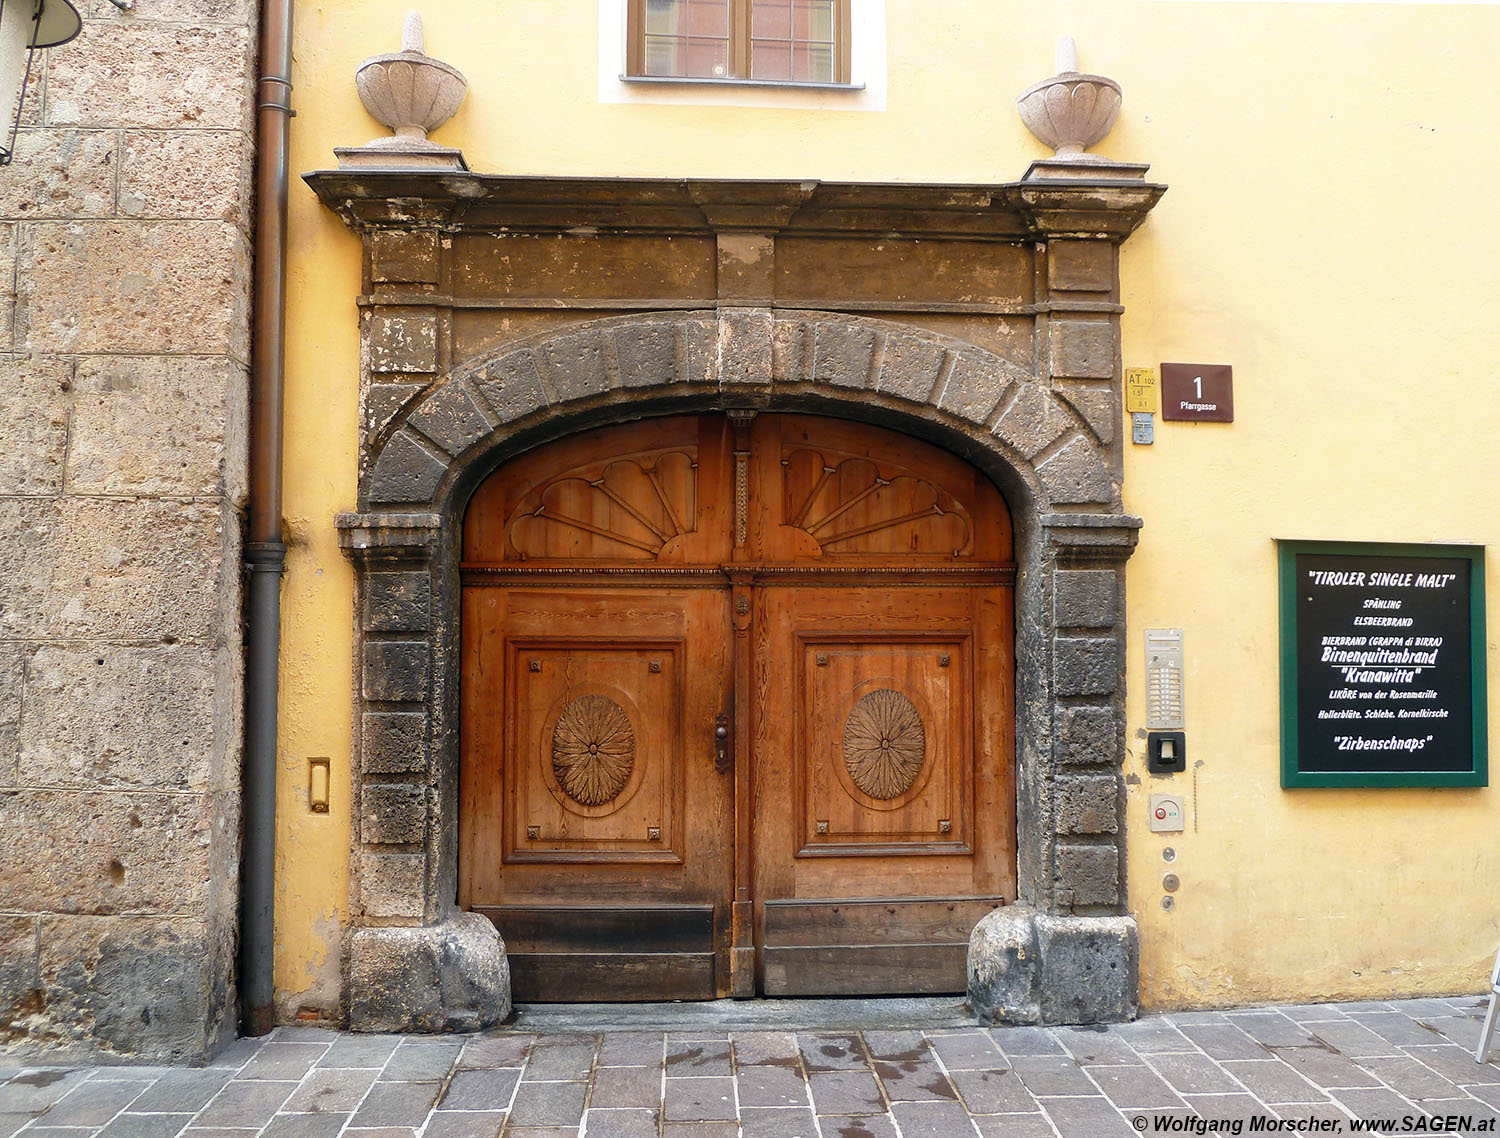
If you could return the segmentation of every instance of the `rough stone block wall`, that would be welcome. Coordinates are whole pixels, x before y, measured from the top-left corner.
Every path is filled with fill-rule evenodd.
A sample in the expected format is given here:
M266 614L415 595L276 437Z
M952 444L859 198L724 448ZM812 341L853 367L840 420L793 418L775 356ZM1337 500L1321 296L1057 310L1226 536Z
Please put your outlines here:
M0 1051L181 1061L203 1058L233 1029L241 738L240 530L245 493L254 33L252 0L141 0L127 13L105 0L74 0L86 22L79 40L38 56L11 167L0 169L0 834Z

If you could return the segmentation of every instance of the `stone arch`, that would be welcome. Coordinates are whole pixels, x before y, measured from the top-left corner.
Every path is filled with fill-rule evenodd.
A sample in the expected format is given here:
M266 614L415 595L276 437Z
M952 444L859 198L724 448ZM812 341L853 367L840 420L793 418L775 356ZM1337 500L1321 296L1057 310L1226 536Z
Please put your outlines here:
M557 421L576 425L608 420L613 409L687 406L774 407L818 401L849 417L874 419L936 435L979 460L1019 507L1035 512L1088 507L1112 513L1119 509L1119 482L1102 449L1113 441L1114 398L1091 390L1064 397L1008 359L964 341L895 322L827 312L719 309L609 318L522 340L468 361L388 412L377 425L360 482L361 508L441 509L472 464L489 461L507 438Z
M585 427L639 416L708 409L802 409L871 421L929 439L967 458L996 481L1010 502L1018 539L1016 740L1019 903L995 914L1002 929L971 953L971 999L983 1014L999 1004L1010 1018L1091 1020L1131 1014L1135 997L1134 923L1123 917L1119 763L1123 750L1123 569L1140 522L1121 513L1116 387L1060 382L971 343L896 322L825 311L722 307L587 320L468 359L430 385L392 384L366 392L358 513L340 517L344 547L356 564L360 607L354 913L348 968L351 1025L370 1030L472 1029L494 1019L505 962L489 931L456 909L458 529L469 491L496 465L524 449ZM1107 357L1073 373L1091 375L1116 368L1113 332L1100 342ZM973 995L975 969L990 971Z

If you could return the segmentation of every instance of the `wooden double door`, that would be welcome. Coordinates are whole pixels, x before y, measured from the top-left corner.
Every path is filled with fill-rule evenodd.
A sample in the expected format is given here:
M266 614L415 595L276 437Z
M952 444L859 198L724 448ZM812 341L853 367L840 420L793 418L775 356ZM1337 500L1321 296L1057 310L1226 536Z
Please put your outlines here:
M517 1000L702 999L728 995L879 994L964 991L968 933L984 913L1015 898L1013 553L1009 513L994 486L962 460L919 441L867 425L791 414L660 418L593 431L533 451L496 471L474 494L464 523L460 904L494 919L506 942Z

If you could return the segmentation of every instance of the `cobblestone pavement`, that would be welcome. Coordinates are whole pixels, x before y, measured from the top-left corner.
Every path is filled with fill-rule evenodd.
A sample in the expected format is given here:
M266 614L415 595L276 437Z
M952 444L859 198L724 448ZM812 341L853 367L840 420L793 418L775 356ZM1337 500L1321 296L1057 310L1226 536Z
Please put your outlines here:
M1106 1028L933 1028L926 1030L532 1033L512 1030L460 1037L376 1036L287 1027L262 1040L239 1040L205 1068L29 1068L0 1070L0 1138L450 1138L693 1138L972 1138L1286 1132L1356 1134L1373 1120L1424 1133L1491 1133L1500 1110L1500 1064L1478 1065L1472 1055L1484 1003L1470 997L1268 1008L1153 1016Z

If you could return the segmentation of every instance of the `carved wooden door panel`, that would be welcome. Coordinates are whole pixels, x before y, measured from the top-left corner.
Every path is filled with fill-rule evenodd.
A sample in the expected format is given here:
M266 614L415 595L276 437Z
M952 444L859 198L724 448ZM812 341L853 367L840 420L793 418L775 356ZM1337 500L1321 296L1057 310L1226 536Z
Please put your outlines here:
M507 942L517 1000L708 999L726 989L729 802L730 779L716 769L713 728L727 706L727 600L718 590L480 588L466 606L466 641L474 650L465 693L470 731L466 807L482 824L465 826L466 905L493 918Z
M983 912L1014 897L1012 548L1009 517L996 489L967 464L929 445L876 428L801 415L666 418L595 431L532 452L497 471L476 491L464 523L460 904L492 916L506 938L517 1000L710 998L717 995L962 991L967 934Z
M774 995L963 991L968 934L983 913L1015 897L1011 560L1009 520L997 491L964 463L914 440L848 424L786 416L759 424L754 448L763 561L754 617L755 886L761 990Z
M714 731L729 709L729 602L721 571L693 567L721 556L723 539L712 532L721 498L723 423L695 420L663 420L579 437L564 448L544 448L493 475L477 492L466 520L464 558L460 903L493 919L505 937L517 1000L708 999L727 992L733 786Z

